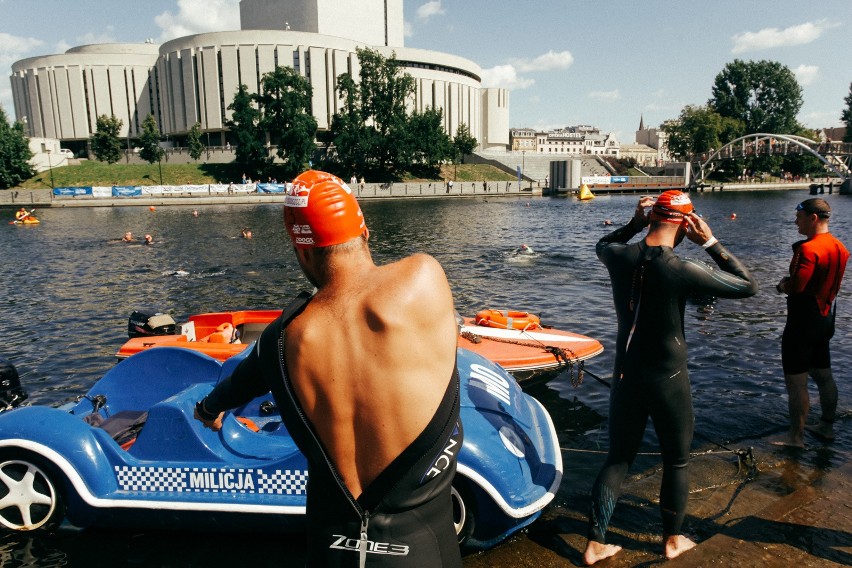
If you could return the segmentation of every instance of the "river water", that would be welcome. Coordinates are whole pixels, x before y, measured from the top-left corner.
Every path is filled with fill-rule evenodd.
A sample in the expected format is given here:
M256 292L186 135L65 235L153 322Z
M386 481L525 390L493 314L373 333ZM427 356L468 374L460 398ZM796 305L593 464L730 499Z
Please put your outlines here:
M32 404L58 405L84 393L115 361L113 355L126 338L127 316L138 308L154 308L171 314L178 322L197 312L280 307L309 284L299 271L282 226L280 205L241 205L43 209L41 226L5 226L0 231L0 253L6 265L0 287L0 325L6 341L0 352L17 366ZM589 371L605 379L611 374L615 321L606 270L595 258L594 243L612 228L603 224L609 218L617 225L629 220L638 196L601 196L586 202L563 198L490 198L365 201L362 206L371 231L371 248L378 264L418 251L430 253L445 266L459 312L468 316L482 308L512 308L540 313L543 323L599 338L606 352L586 364ZM786 397L780 365L780 339L785 317L785 300L773 288L788 267L792 243L800 238L793 223L795 204L809 196L803 191L693 193L694 204L710 225L715 235L751 269L762 286L757 296L744 300L719 300L710 308L688 303L686 321L699 447L707 439L728 444L779 430L786 420ZM94 565L205 566L244 561L245 545L253 549L253 565L275 565L299 550L299 543L278 537L233 536L211 545L203 535L97 530L33 538L10 535L0 538L0 560L3 566L90 566ZM608 390L589 376L575 389L565 375L534 389L553 415L563 443L600 446L605 440ZM848 308L852 286L847 282L840 294L837 333L831 347L843 409L852 389L843 372L852 362L852 309ZM852 197L826 195L834 210L831 231L850 246L852 242ZM125 231L154 236L153 246L118 241ZM677 252L700 259L708 255L687 240ZM517 257L511 253L523 243L537 251L532 257ZM566 454L566 480L577 458ZM251 227L254 239L239 238L243 227ZM649 451L654 449L655 439L650 428L646 438Z

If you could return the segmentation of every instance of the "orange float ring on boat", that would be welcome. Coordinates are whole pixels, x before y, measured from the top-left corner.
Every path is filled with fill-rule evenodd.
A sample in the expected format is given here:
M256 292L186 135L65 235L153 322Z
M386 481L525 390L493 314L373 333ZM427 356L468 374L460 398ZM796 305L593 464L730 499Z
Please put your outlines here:
M515 329L520 330L537 329L541 327L540 322L540 318L528 312L505 310L507 311L493 310L490 309L477 312L475 319L476 325L506 329Z
M230 323L222 323L217 327L216 331L209 335L206 341L210 343L231 343L234 336L234 326Z

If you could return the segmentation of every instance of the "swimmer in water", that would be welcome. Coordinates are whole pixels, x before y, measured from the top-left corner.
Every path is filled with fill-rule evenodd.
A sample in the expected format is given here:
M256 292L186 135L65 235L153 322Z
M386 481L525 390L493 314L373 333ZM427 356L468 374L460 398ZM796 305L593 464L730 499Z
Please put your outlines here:
M530 255L535 254L535 252L531 247L526 244L522 244L520 248L516 251L518 253L516 254L526 255Z
M250 239L252 238L252 233L250 229L248 228L243 228L241 232L241 235L243 238Z
M148 245L153 244L153 239L151 235L150 234L146 234L144 237L144 243Z
M128 231L124 234L124 235L121 240L125 242L132 242L136 239L133 238L132 232Z

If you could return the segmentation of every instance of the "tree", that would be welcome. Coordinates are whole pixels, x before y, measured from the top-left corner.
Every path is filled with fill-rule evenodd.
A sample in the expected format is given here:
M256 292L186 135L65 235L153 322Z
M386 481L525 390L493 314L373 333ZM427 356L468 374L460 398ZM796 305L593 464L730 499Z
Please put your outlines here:
M443 114L441 109L435 109L431 107L422 112L415 112L408 118L407 141L404 150L409 153L406 160L412 165L423 165L429 170L436 171L442 162L453 157L454 148L452 142L443 127Z
M94 156L100 161L112 164L118 161L121 157L121 140L118 135L124 122L114 116L100 115L96 121L96 130L91 139L91 146Z
M259 128L260 112L255 104L256 97L249 93L247 85L241 84L228 110L233 111L232 118L226 121L226 125L232 132L236 141L235 161L250 171L253 176L261 175L263 169L268 163L267 152L264 144L265 133Z
M389 58L383 57L378 51L358 48L356 51L360 66L358 83L347 73L339 76L337 86L343 102L340 119L332 121L331 137L339 160L343 161L343 167L349 167L344 158L359 152L364 168L379 177L395 177L411 164L405 158L411 155L403 143L408 126L407 102L414 92L414 78L402 71L402 66L394 54Z
M317 128L317 123L311 111L312 88L307 79L291 68L278 66L274 71L264 75L262 81L262 92L257 98L262 114L260 125L268 133L271 143L277 145L277 155L284 163L285 174L289 177L297 176L312 157L316 149L315 139Z
M10 126L4 110L0 105L0 189L6 189L16 186L33 175L34 171L29 162L33 155L29 147L28 140L24 133L23 123L17 122Z
M846 106L841 115L841 119L845 125L845 134L843 138L843 142L852 142L852 84L850 84L849 94L845 98Z
M478 145L477 139L472 136L469 128L466 123L462 123L458 126L453 142L454 152L457 162L460 158L461 163L464 163L464 156L472 153Z
M201 140L201 124L197 121L187 134L187 144L190 157L195 161L199 160L206 147Z
M716 76L712 90L712 97L708 103L710 108L722 116L740 121L745 125L744 135L758 132L785 134L794 133L800 126L795 119L803 103L802 90L793 73L789 68L777 62L763 60L759 62L735 60L730 63Z
M160 177L160 184L163 184L161 162L165 152L160 145L160 134L155 120L152 114L149 114L144 120L142 124L142 133L139 139L140 147L140 157L152 165L156 161L159 167Z
M662 124L662 129L667 135L666 145L669 152L673 157L684 160L689 160L694 155L716 149L742 135L744 128L742 123L736 120L722 116L708 106L702 106L686 105L677 119L666 121Z

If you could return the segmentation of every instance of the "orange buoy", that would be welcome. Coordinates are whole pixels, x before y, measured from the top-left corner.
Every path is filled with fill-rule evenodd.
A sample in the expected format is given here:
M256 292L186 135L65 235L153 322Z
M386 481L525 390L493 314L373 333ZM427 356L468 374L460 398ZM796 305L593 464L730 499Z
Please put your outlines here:
M737 217L736 213L731 213L730 219L734 220L734 219L738 218Z
M150 212L151 211L155 211L156 209L156 207L152 205L152 206L149 207Z
M211 343L234 343L234 328L232 324L227 322L219 325L215 332L211 333L204 341Z
M508 310L504 311L487 309L476 313L475 322L479 326L521 330L538 329L541 327L540 322L540 318L528 312Z

